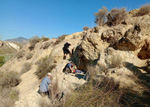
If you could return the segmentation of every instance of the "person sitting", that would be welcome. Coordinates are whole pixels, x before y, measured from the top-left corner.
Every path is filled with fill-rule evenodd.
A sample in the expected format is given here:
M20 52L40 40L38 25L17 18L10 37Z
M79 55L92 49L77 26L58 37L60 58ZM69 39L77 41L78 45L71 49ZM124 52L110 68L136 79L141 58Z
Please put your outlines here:
M67 63L63 70L63 72L67 74L68 73L73 73L74 69L72 68L76 65L72 62L68 62L70 63Z
M64 59L66 59L67 54L71 54L69 55L73 54L68 50L70 49L68 49L71 44L67 42L64 44L63 50L64 54L63 60Z
M49 99L50 98L49 93L49 84L51 84L52 74L50 73L48 73L46 77L42 80L39 91L42 96L48 95Z

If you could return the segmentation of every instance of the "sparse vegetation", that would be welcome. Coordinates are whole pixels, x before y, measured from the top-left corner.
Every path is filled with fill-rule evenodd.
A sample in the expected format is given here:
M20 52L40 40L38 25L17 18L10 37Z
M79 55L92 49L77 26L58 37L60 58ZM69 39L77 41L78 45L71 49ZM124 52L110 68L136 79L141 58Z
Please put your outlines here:
M142 16L147 14L150 13L150 4L146 4L146 5L141 6L139 12L138 10L137 16Z
M108 9L105 7L104 6L101 10L100 8L98 12L94 14L96 19L95 23L99 26L101 26L107 21L107 17Z
M4 56L0 56L0 68L5 62L5 57Z
M72 106L76 107L80 106L85 107L89 106L90 107L120 107L121 105L120 101L122 93L121 94L121 90L118 89L118 84L114 83L112 79L105 78L103 81L104 82L97 82L93 80L91 80L86 84L80 87L78 90L74 91L74 93L69 97L68 98L66 101L65 106L67 107Z
M119 67L122 65L124 60L123 59L120 55L121 54L112 54L111 58L109 60L108 65L110 68L114 68Z
M18 58L16 59L18 59L22 58L24 55L24 50L19 51L15 56Z
M51 56L47 56L41 59L37 62L38 67L36 72L36 76L37 75L39 79L41 79L45 76L46 76L47 73L52 71L55 67L56 65L55 66L55 61Z
M40 39L43 41L48 41L50 39L48 37L44 37L44 36Z
M29 49L32 50L33 50L36 44L42 40L37 36L35 36L31 38L29 42L30 42L30 44Z
M22 69L21 70L21 74L25 73L31 69L31 63L25 63Z
M30 52L30 53L27 54L26 57L27 60L31 59L33 55L34 54Z
M120 8L122 9L112 9L111 11L107 16L108 19L107 24L110 26L120 24L126 19L127 19L128 16L125 8Z
M62 42L66 37L67 36L69 35L61 35L63 36L59 36L55 43L53 44L56 45Z
M85 31L89 30L90 28L88 26L84 26L83 29Z
M16 72L12 71L8 72L9 71L5 72L1 72L0 78L1 76L0 81L0 86L3 88L8 88L17 86L20 82L21 81L20 76L20 74Z
M12 71L10 72L0 72L0 103L2 107L7 107L14 106L14 102L19 99L19 91L17 89L13 88L13 87L17 86L20 82L21 81L19 73L17 73Z

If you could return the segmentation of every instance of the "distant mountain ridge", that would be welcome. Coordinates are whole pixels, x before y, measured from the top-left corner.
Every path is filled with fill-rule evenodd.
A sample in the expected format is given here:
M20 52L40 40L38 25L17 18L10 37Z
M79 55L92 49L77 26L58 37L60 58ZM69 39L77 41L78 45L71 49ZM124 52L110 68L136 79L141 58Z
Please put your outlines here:
M19 37L17 38L4 40L6 41L16 43L23 45L28 43L29 41L30 40L23 37Z

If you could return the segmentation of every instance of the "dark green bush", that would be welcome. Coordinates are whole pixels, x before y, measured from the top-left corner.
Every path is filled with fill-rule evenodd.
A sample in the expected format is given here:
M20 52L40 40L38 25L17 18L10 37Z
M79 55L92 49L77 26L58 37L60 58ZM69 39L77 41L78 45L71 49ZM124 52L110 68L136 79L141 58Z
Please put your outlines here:
M0 68L5 62L5 57L4 56L0 56Z

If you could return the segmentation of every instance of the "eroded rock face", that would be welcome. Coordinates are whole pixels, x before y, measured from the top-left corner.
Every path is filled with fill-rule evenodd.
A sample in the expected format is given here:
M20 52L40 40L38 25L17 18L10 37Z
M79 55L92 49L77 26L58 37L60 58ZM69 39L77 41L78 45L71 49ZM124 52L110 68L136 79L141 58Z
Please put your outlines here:
M100 50L101 44L100 35L99 37L98 33L88 33L85 37L82 43L81 44L78 48L78 54L79 62L78 66L79 65L78 67L83 70L85 70L87 66L88 63L92 63L97 61L100 57Z
M143 46L138 54L138 58L143 59L150 59L150 42L148 43L147 41L144 46Z
M134 51L141 48L144 44L144 40L147 38L147 34L149 30L147 29L143 29L146 28L147 25L135 25L135 26L131 28L125 33L124 37L123 37L114 45L115 49L126 51Z
M107 42L111 44L109 45L112 45L118 41L118 40L122 38L123 34L122 34L121 30L117 29L109 29L105 31L102 33L101 40L102 38L102 40Z

